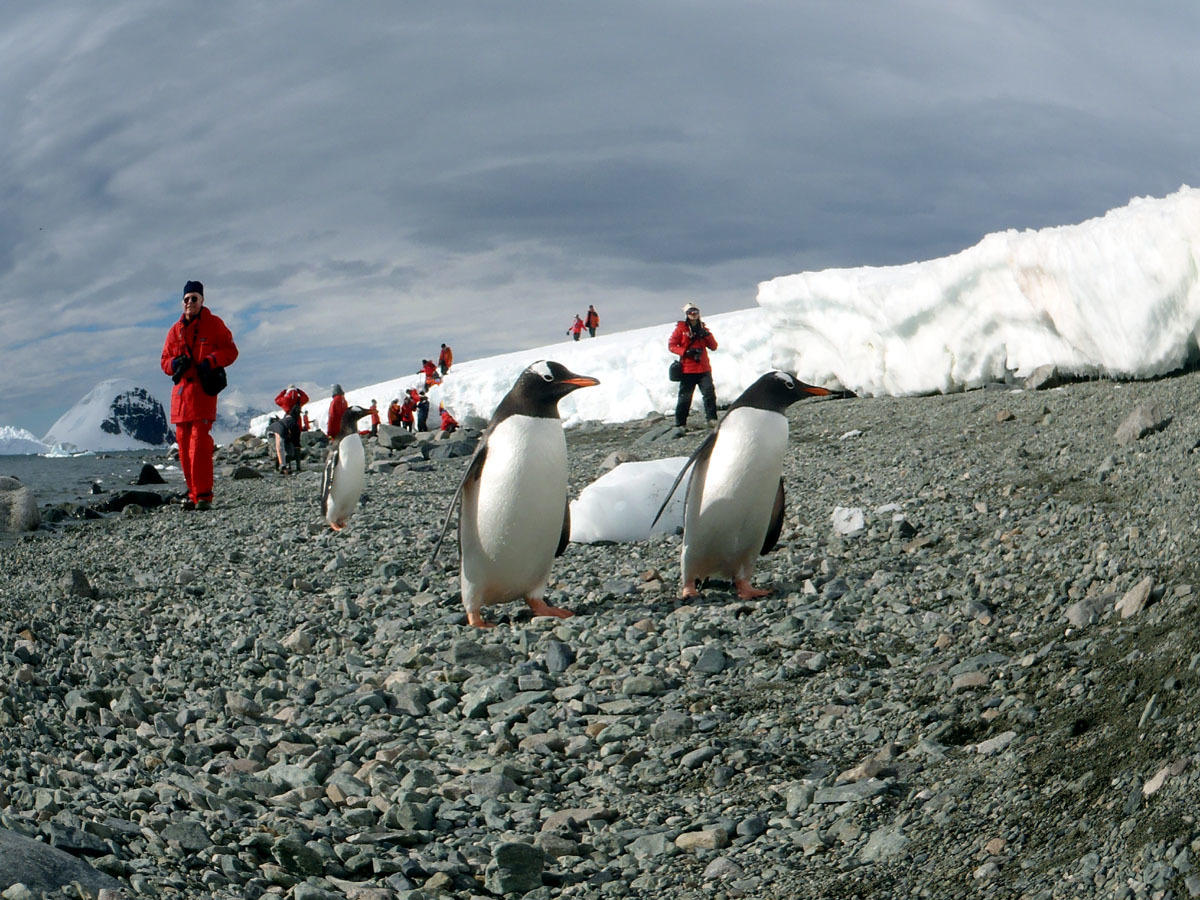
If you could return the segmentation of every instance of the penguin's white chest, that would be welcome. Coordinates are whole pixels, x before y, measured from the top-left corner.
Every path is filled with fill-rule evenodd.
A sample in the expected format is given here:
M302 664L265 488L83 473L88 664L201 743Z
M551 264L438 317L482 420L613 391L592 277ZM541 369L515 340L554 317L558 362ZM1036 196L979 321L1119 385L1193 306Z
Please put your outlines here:
M330 524L344 523L353 511L362 493L365 476L365 452L360 436L355 433L342 438L337 449L331 474L326 485L325 510L326 519Z
M460 526L464 595L471 594L487 605L534 594L540 596L548 577L562 529L566 502L567 472L566 446L561 419L511 416L498 424L488 438L487 453L477 482L468 480L463 493Z
M722 423L708 459L698 463L689 483L685 513L683 552L684 571L700 578L710 574L744 577L761 549L768 529L781 475L788 434L787 419L779 413L742 406L731 412Z

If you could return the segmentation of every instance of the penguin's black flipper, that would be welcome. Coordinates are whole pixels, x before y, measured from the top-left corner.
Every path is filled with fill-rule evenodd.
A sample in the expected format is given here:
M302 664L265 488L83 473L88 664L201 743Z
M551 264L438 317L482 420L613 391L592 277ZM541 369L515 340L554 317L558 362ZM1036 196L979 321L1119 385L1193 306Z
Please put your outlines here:
M332 447L327 457L322 476L321 491L321 514L323 518L327 516L334 474L339 460L340 442Z
M487 454L487 443L486 436L481 441L465 471L463 476L450 503L438 538L430 557L430 564L435 560L448 530L450 522L455 510L458 505L464 488L469 480L478 480Z
M678 486L689 469L702 458L706 458L711 452L716 440L717 430L713 430L697 448L681 469L653 520L650 527L655 525L665 510Z
M770 552L776 545L782 531L785 505L785 498L783 480L781 476L773 507L769 526L760 555L764 555Z
M559 542L555 552L556 557L561 556L568 544L570 539L570 501L568 496L565 507L562 529Z

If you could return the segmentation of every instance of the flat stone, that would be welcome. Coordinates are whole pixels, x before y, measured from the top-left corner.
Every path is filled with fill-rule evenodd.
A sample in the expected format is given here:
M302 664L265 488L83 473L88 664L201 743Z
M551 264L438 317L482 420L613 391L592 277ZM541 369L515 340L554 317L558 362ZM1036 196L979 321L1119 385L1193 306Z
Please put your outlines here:
M815 792L812 802L818 804L837 804L851 802L858 802L878 795L887 789L887 785L883 781L871 778L858 782L819 789Z
M698 831L686 832L678 836L675 841L675 845L681 850L687 851L704 850L718 850L728 846L730 842L729 836L725 829L720 827L713 827Z

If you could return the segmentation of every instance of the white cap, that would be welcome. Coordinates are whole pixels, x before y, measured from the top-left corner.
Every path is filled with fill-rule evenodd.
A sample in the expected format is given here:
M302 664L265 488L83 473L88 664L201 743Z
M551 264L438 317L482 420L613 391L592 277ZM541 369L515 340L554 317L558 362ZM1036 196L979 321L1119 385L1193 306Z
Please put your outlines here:
M686 314L690 309L695 309L699 311L698 305L694 303L687 303L681 308Z

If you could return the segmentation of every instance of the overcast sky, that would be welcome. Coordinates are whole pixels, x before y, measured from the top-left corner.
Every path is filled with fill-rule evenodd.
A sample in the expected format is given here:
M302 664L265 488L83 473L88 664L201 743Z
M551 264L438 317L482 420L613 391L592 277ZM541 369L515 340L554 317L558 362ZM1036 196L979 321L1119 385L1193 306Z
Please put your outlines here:
M712 313L751 307L760 281L809 269L902 263L955 253L994 231L1076 223L1141 196L1164 196L1197 178L1200 5L1192 1L1061 0L630 2L327 3L11 2L0 11L0 423L42 433L98 381L129 376L166 397L170 384L157 362L187 279L205 282L208 306L231 326L241 353L229 381L265 404L288 381L362 385L414 370L446 340L461 360L550 343L592 302L602 316L601 332L673 321L685 299Z

